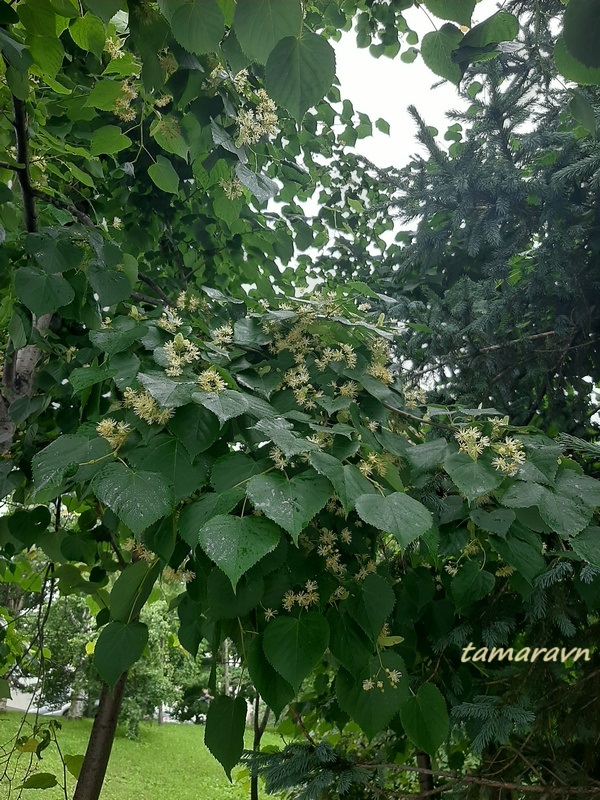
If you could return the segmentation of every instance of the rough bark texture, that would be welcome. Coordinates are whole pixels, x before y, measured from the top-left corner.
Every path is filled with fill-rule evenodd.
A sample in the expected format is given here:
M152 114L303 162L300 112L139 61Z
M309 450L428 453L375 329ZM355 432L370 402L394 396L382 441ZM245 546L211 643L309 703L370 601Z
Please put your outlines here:
M95 718L83 763L73 798L73 800L98 800L102 787L111 751L114 738L127 677L124 671L111 693L106 683L103 688L97 713Z
M36 367L40 357L40 350L35 345L28 345L19 350L7 353L0 396L0 455L9 450L12 445L16 427L10 418L8 412L10 403L21 398L32 394L36 376ZM36 232L38 223L34 189L31 183L29 168L29 156L28 127L25 103L13 96L14 120L14 127L17 146L17 160L24 166L16 171L22 194L25 229L30 233ZM46 332L53 316L49 314L32 320L34 328L41 334Z

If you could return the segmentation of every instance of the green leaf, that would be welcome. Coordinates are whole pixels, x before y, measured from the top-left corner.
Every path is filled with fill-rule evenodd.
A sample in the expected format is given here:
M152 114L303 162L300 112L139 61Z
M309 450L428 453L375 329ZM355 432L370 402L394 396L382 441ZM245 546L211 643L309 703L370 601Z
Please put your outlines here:
M92 89L85 101L85 106L107 111L112 111L116 100L122 95L122 90L123 84L119 81L105 79L97 82Z
M375 127L381 132L386 135L390 135L390 125L384 118L378 118L375 123Z
M148 330L145 325L136 323L132 318L123 318L114 321L110 328L103 329L90 332L90 339L95 346L104 352L110 355L114 355L130 348L133 343L140 340Z
M247 664L251 680L264 702L270 707L277 718L286 706L294 697L295 693L293 688L270 664L264 655L263 646L263 634L253 637L246 650Z
M173 510L173 489L161 474L151 472L135 471L120 463L110 463L96 474L92 482L92 488L99 500L107 505L130 529L135 534L139 534L147 527Z
M18 789L22 788L25 789L45 789L52 788L58 784L57 778L53 773L43 772L38 772L29 776L20 786L16 787Z
M199 544L208 555L230 579L234 589L240 577L277 546L281 535L280 530L270 520L253 516L240 518L235 516L221 515L214 517L199 530Z
M269 420L261 419L253 428L265 434L284 454L288 458L314 450L318 449L317 445L296 434L293 430L293 424L282 417L277 417Z
M179 177L170 160L161 155L157 155L157 161L148 168L148 175L156 186L163 191L167 193L178 194L179 188Z
M572 89L571 91L572 97L569 103L569 111L575 120L579 122L591 133L596 132L596 118L594 109L588 97L580 90Z
M231 771L240 759L244 748L244 738L247 708L245 699L240 695L234 698L226 695L219 695L211 701L207 714L204 741L207 748L223 767L227 776L231 781Z
M91 11L103 20L107 24L120 10L124 10L126 8L126 4L125 0L85 0L84 5L88 7Z
M124 272L117 270L108 268L103 264L97 261L92 261L88 266L88 279L93 289L98 295L100 303L102 307L110 306L129 298L132 290L132 285Z
M452 580L452 594L456 607L459 611L468 606L480 600L493 590L495 583L495 578L491 573L482 569L479 564L474 561L469 561L463 566L462 566Z
M34 313L39 316L56 311L61 307L69 304L75 298L75 292L69 283L60 275L51 275L35 267L22 267L16 270L15 279L15 289L21 302Z
M249 189L252 195L260 202L265 203L278 194L280 190L278 184L273 181L267 176L261 173L254 173L243 164L239 162L235 168L235 173L240 182Z
M355 676L359 676L364 670L373 655L374 646L365 635L363 631L349 614L340 612L334 608L330 608L327 614L327 620L330 627L330 638L329 649L332 654L348 672Z
M504 561L518 571L528 583L532 584L535 578L546 570L546 562L541 553L541 538L536 534L520 525L515 525L504 539L493 537L493 546Z
M538 506L540 515L549 528L562 536L573 536L583 530L589 523L594 511L579 498L560 493L555 493L545 487L540 487L541 491Z
M594 526L590 526L573 538L570 542L571 547L577 555L600 570L600 527Z
M554 59L555 65L559 73L565 78L581 85L600 85L600 67L593 67L587 66L573 56L566 47L563 36L559 36L556 42L554 50Z
M127 566L117 579L110 593L110 613L112 619L125 623L129 623L138 615L149 596L161 570L160 562L156 562L153 566L148 565L144 559Z
M93 53L99 59L101 59L105 41L106 35L105 27L102 21L98 17L88 11L83 17L79 17L69 26L69 32L74 42L82 49Z
M26 73L29 67L32 63L32 57L28 48L24 45L18 42L4 30L0 29L0 50L5 56L12 68L19 73Z
M245 0L236 4L233 26L236 36L243 51L252 61L256 61L262 64L266 63L269 55L280 40L286 37L295 37L300 34L303 22L302 6L300 0L288 0L284 3L279 0Z
M310 462L314 468L331 482L347 514L354 508L357 498L366 494L376 494L377 490L360 472L355 465L344 465L336 458L323 452L311 453Z
M358 498L356 502L356 510L363 521L382 531L391 533L404 549L413 541L427 532L433 526L433 519L431 513L420 503L404 493L397 492L386 496L366 494Z
M471 18L476 4L476 0L424 0L425 7L433 14L439 18L453 21L465 26L471 26Z
M318 511L326 504L332 493L332 487L328 480L319 476L314 470L310 469L289 479L284 475L257 475L249 481L246 493L256 508L262 511L270 519L289 532L296 543L298 536Z
M215 0L193 0L178 7L171 18L171 27L174 37L180 45L190 52L199 55L217 51L225 30L225 22L222 10Z
M244 617L260 604L264 590L264 579L259 576L242 576L234 591L230 580L220 568L214 566L207 579L207 597L204 614L212 620L233 619Z
M30 52L34 62L40 69L42 74L55 79L62 65L64 54L64 48L59 40L48 36L33 35L29 36L27 40Z
M78 779L80 773L84 758L83 754L73 755L65 754L64 758L64 762L67 769L71 775Z
M489 459L480 458L476 461L472 460L467 453L459 452L449 455L444 462L444 468L461 493L471 502L482 495L487 494L500 486L503 479L503 474L495 469L488 463Z
M448 23L443 25L438 31L427 33L423 38L421 46L421 54L426 65L436 74L449 80L458 86L464 72L459 65L452 60L452 54L459 46L463 38L461 31L453 25Z
M104 439L96 439L90 440L83 436L66 434L60 437L37 453L32 462L35 496L40 499L48 500L53 499L55 492L59 489L66 474L74 466L88 461L92 458L91 447L99 447L103 452L96 455L98 457L110 453L110 447Z
M515 513L509 509L496 509L490 512L477 508L470 512L470 519L483 530L487 532L505 536L516 517Z
M3 677L0 681L0 699L11 699L11 695L10 686L8 680Z
M364 580L357 591L347 600L347 611L355 620L372 641L376 641L380 634L384 623L391 613L395 604L395 595L393 589L385 578L377 574L370 574Z
M123 672L129 669L141 656L148 640L148 629L146 625L137 621L126 624L120 621L112 621L102 629L94 650L94 664L101 678L113 689Z
M222 493L212 492L203 494L200 498L183 509L179 518L179 532L182 539L194 549L198 544L200 530L210 520L219 515L228 514L241 501L245 494L243 486L226 490Z
M50 0L50 4L56 13L61 16L66 18L73 19L80 16L80 12L75 3L75 0Z
M223 425L227 420L239 416L248 410L248 403L245 396L239 392L231 390L224 390L217 393L216 392L196 391L192 394L192 399L214 413Z
M33 256L43 270L50 274L61 273L76 268L81 262L84 254L84 250L72 242L64 238L35 233L27 235L25 242L25 251Z
M170 435L160 434L153 438L147 446L138 448L130 453L129 458L131 465L138 469L146 469L152 472L157 472L164 476L168 483L173 485L175 503L185 499L206 485L208 474L208 467L205 459L193 465L192 460L181 442Z
M98 129L93 133L90 145L90 152L92 156L97 156L103 154L112 155L125 149L131 145L131 139L123 133L119 127L114 125L107 125Z
M192 458L205 451L219 438L220 425L216 416L210 411L199 405L188 405L178 409L175 415L168 423L169 428L183 444Z
M505 41L511 41L517 37L520 29L519 22L516 16L510 13L502 11L498 11L490 17L472 28L465 35L461 43L461 47L483 48L490 45Z
M287 37L278 42L268 58L265 73L265 85L269 94L277 104L288 110L296 121L300 122L307 110L320 101L332 85L335 74L335 55L332 47L326 40L317 34L305 33L301 38Z
M274 669L297 691L304 679L320 660L329 642L329 627L324 617L314 610L303 614L300 618L288 616L276 618L268 623L264 632L263 650L267 659Z
M431 683L425 683L420 686L416 695L410 697L400 710L400 716L403 727L413 744L418 748L433 756L449 734L449 719L445 700L439 689Z
M408 698L408 684L406 667L401 657L392 651L385 650L377 657L373 657L357 677L343 669L339 669L335 683L336 696L340 706L361 728L370 740L386 728ZM389 681L385 669L396 670L401 676L395 687ZM384 686L365 690L362 683L368 679L375 684L380 680Z
M145 387L156 401L164 408L176 408L190 403L194 391L197 383L188 381L175 381L167 377L163 372L153 371L145 373L138 373L137 377L140 384Z
M222 493L234 487L243 488L243 484L253 476L262 472L264 467L249 456L240 452L235 452L226 455L218 459L213 466L211 478L211 484L217 493Z
M563 37L566 47L571 55L586 66L592 68L600 68L600 50L598 46L600 39L600 0L570 0L565 11L563 22Z

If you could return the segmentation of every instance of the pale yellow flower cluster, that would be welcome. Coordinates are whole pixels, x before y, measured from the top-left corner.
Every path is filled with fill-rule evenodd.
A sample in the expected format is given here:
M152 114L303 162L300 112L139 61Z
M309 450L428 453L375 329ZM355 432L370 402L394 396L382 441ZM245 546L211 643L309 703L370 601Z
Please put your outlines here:
M312 605L316 605L319 601L318 586L317 582L312 580L308 580L305 585L305 590L296 593L289 589L284 595L282 602L283 609L290 612L296 603L301 608L307 609Z
M172 409L161 409L157 402L146 389L135 390L130 387L125 388L123 403L125 407L131 409L137 416L145 421L149 424L157 423L163 425L172 417L174 413Z
M242 196L243 194L243 187L240 181L237 178L233 177L228 179L220 179L219 184L223 190L226 197L232 201Z
M249 74L247 69L242 69L233 77L233 83L235 88L239 93L243 93L247 87Z
M493 450L499 454L492 461L492 465L496 469L510 476L515 476L526 459L523 443L518 439L507 437L504 441L491 444Z
M139 96L137 92L127 79L122 83L121 93L116 99L113 105L113 112L123 121L129 122L136 118L136 112L131 106L132 102Z
M179 316L175 315L170 312L163 312L160 319L157 321L157 325L163 329L171 333L176 333L178 328L183 325L183 320Z
M185 291L179 292L176 302L176 306L179 311L187 310L193 313L197 310L200 304L200 300L197 296Z
M275 467L280 470L284 470L289 464L282 450L278 447L274 446L269 452L269 456L274 463Z
M195 363L200 357L200 351L198 347L179 333L172 340L164 345L164 350L167 357L168 365L166 372L167 376L176 377L182 374L185 365Z
M418 387L404 389L404 396L407 408L415 408L419 406L426 405L426 398L425 391Z
M509 565L499 568L494 574L498 577L510 577L516 571L515 568Z
M234 333L233 328L230 324L225 324L212 331L211 336L213 343L218 346L224 346L232 343Z
M363 681L362 685L363 691L370 691L376 688L383 692L385 691L384 681L379 678L380 672ZM387 677L388 682L392 688L396 688L402 676L402 672L395 669L384 668L384 671Z
M358 466L359 471L366 477L369 477L374 471L382 477L386 474L388 467L388 462L381 456L375 453L369 453L366 458L361 460Z
M491 443L489 437L484 436L475 426L463 428L455 433L455 437L459 444L459 448L461 452L465 452L471 458L475 461Z
M201 372L198 378L198 387L204 391L217 393L227 388L226 383L213 366Z
M119 422L109 417L99 422L96 426L96 431L98 435L107 440L110 445L113 449L119 448L124 442L131 431L129 424L124 422Z
M270 98L264 89L259 89L256 93L258 102L254 110L239 110L236 120L238 128L236 143L238 146L255 144L264 136L272 137L278 132L278 118L274 101Z
M357 358L353 346L348 344L341 344L339 348L335 349L328 347L325 348L320 358L314 361L321 372L332 362L336 362L345 361L347 367L351 369L355 368L357 364Z

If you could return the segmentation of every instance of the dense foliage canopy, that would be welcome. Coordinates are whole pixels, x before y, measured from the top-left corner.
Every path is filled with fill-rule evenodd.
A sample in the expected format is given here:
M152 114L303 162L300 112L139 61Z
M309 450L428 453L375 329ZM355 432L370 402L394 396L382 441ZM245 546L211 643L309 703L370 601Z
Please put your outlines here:
M379 55L413 57L417 40L401 14L414 3L306 3L293 0L129 0L27 0L0 5L3 64L1 140L8 154L1 165L3 388L0 398L1 484L7 512L0 520L2 581L39 595L34 634L24 642L7 601L0 653L6 689L11 672L26 659L45 660L43 626L56 593L87 595L98 631L93 663L105 687L74 798L98 797L128 673L149 645L143 609L175 583L179 642L193 655L204 642L215 655L225 640L232 640L260 697L306 744L249 759L273 790L300 785L303 798L412 790L417 772L424 792L438 786L454 794L487 788L593 796L599 783L598 673L578 648L590 647L599 623L600 551L593 512L600 504L600 485L538 429L517 426L493 408L428 405L392 357L396 330L366 306L388 301L360 280L298 296L308 279L323 274L313 253L350 226L362 207L360 197L327 200L338 175L347 175L344 148L371 131L371 121L340 101L331 38L356 21L358 43ZM474 3L426 1L427 10L448 20L421 41L422 59L442 77L459 82L469 65L506 53L519 31L518 17L504 10L470 29ZM243 691L215 696L207 720L206 743L229 775L242 755L246 707ZM594 82L597 71L582 24L597 3L571 0L555 61L577 81ZM462 660L464 646L507 647L526 655L494 665ZM52 737L38 732L15 742L16 752L39 753ZM392 224L384 215L370 226L377 247ZM26 787L55 786L59 777L37 771ZM318 219L307 218L302 202L321 196Z

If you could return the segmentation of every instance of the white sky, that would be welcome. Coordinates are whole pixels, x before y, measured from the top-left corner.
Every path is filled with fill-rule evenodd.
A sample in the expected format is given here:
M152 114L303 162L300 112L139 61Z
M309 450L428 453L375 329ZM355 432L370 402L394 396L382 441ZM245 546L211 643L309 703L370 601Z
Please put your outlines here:
M431 89L440 79L426 67L420 56L411 64L402 63L399 55L392 59L384 57L377 59L370 55L369 50L357 48L354 31L343 34L340 43L332 42L336 52L337 74L340 81L342 98L352 102L356 111L366 113L373 123L382 116L392 127L389 136L374 129L373 137L357 141L355 149L381 167L403 166L418 149L413 121L406 110L409 105L414 104L427 124L437 127L442 135L448 126L444 116L447 111L463 106L454 85L445 80L437 88ZM445 23L441 20L427 15L421 10L413 8L403 12L407 22L419 35L420 39L428 32ZM474 22L479 22L491 15L497 8L496 0L480 0L473 17Z

